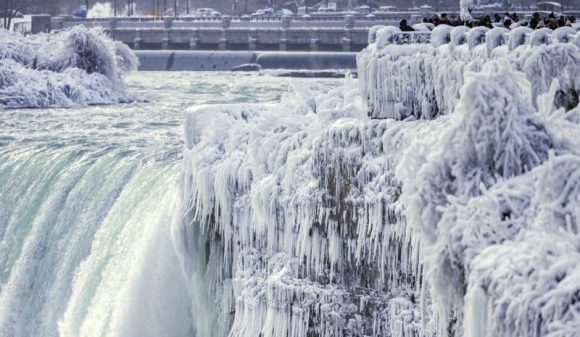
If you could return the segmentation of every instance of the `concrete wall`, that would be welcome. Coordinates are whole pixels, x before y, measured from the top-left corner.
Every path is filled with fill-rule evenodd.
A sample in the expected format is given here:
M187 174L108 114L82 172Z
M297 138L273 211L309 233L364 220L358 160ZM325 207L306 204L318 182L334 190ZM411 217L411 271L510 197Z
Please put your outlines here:
M89 27L102 26L112 38L123 42L136 50L219 50L274 51L360 51L366 46L369 27L379 24L389 24L388 22L372 19L358 20L354 15L347 15L338 19L312 20L308 18L296 18L285 16L277 20L244 21L225 16L218 20L203 19L179 20L168 18L157 20L134 18L117 18L86 20L61 20L54 18L53 22L58 23L56 29L64 29L71 26L81 24Z
M259 64L262 69L315 70L356 69L356 53L307 52L258 52L236 51L154 51L135 51L140 61L139 70L144 71L231 71L233 67L245 64Z
M323 70L346 69L356 69L356 53L309 52L300 53L265 52L257 54L256 62L264 69L281 69L298 70L302 69L309 70Z
M127 44L135 50L144 49L154 49L179 50L183 49L196 50L273 50L288 51L293 50L316 51L360 51L367 43L368 29L362 28L354 29L332 28L328 29L306 28L274 29L233 29L203 28L201 29L164 29L130 30L123 29L107 30L110 36Z

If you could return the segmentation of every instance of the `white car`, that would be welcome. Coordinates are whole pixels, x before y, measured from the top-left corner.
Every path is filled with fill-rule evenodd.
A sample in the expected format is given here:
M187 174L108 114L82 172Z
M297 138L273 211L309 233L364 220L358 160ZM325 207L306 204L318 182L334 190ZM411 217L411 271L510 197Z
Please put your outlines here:
M221 15L222 14L218 12L211 8L198 8L195 13L196 16L201 17L220 17Z

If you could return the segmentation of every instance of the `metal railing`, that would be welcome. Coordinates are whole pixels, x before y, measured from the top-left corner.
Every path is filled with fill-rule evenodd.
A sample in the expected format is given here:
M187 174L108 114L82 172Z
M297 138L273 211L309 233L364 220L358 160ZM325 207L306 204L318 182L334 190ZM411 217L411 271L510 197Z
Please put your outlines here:
M401 45L408 44L427 44L431 42L431 32L401 32L399 33L395 33L393 37L393 43Z
M527 33L522 36L520 35L514 35L513 38L518 38L522 40L515 42L515 46L524 45L529 45L533 43L534 45L543 44L550 44L564 42L572 42L579 33L573 34L560 35L557 40L553 40L552 36L553 33L537 36L533 42L531 39L532 33ZM411 44L426 44L431 43L431 31L415 31L413 32L398 32L393 34L392 44L404 45ZM504 33L499 36L498 45L508 45L512 37L510 33ZM482 35L479 45L485 43L486 35ZM461 44L467 43L465 38Z

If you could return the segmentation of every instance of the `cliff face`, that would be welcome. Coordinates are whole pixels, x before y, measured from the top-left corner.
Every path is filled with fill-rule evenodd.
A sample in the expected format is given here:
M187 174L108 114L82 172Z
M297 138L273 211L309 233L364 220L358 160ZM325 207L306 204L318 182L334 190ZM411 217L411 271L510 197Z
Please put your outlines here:
M573 79L548 67L530 83L531 70L541 59L553 65L566 64L564 74L575 74L573 61L580 53L572 43L513 50L519 57L478 58L477 45L392 46L387 43L391 29L382 30L377 41L359 55L359 83L347 78L344 86L319 97L298 86L278 105L223 105L188 109L186 118L183 178L183 221L174 227L174 239L186 273L190 275L198 336L458 336L571 335L578 324L576 299L578 239L577 146L578 109L566 111L561 99L577 87ZM378 110L395 119L368 119ZM393 114L389 107L404 108L405 114ZM424 103L406 105L427 100L432 107L425 113ZM537 85L559 77L550 87Z
M193 274L206 270L206 286L215 297L207 301L215 304L216 322L232 321L230 336L322 335L327 336L389 334L391 330L405 329L416 332L420 324L419 306L421 297L418 276L418 250L412 248L418 243L407 229L398 199L401 192L400 185L394 178L394 170L401 156L401 148L407 147L415 133L430 134L430 126L425 121L409 124L392 121L369 121L356 105L361 102L356 86L349 82L345 87L337 89L322 97L314 97L306 90L300 89L278 106L218 106L189 110L186 126L189 137L184 167L184 196L191 221L179 230L192 230L197 241L202 235L207 239L191 250L191 258L199 251L209 251L205 260L188 271ZM224 325L220 335L228 334L229 326Z

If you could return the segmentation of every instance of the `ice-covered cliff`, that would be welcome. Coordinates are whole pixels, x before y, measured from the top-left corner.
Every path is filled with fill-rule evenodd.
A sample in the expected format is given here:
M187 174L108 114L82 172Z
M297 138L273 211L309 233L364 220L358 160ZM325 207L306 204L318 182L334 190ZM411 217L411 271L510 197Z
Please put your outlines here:
M70 29L56 33L31 35L26 36L6 30L0 30L0 108L24 108L65 107L98 104L111 104L131 101L136 98L127 91L121 75L127 71L137 70L138 61L133 52L125 45L111 39L98 29L88 29L83 26L76 26Z
M199 336L576 336L580 327L579 204L580 132L576 95L579 49L572 43L518 45L510 38L522 37L513 31L505 44L503 31L435 29L431 45L391 45L393 28L383 28L374 43L359 55L359 81L347 79L344 86L321 96L313 96L306 88L294 87L279 105L230 105L195 107L187 110L182 190L184 219L173 227L173 237L185 272L191 281L195 324ZM538 30L530 41L557 37ZM369 116L394 118L374 119Z

